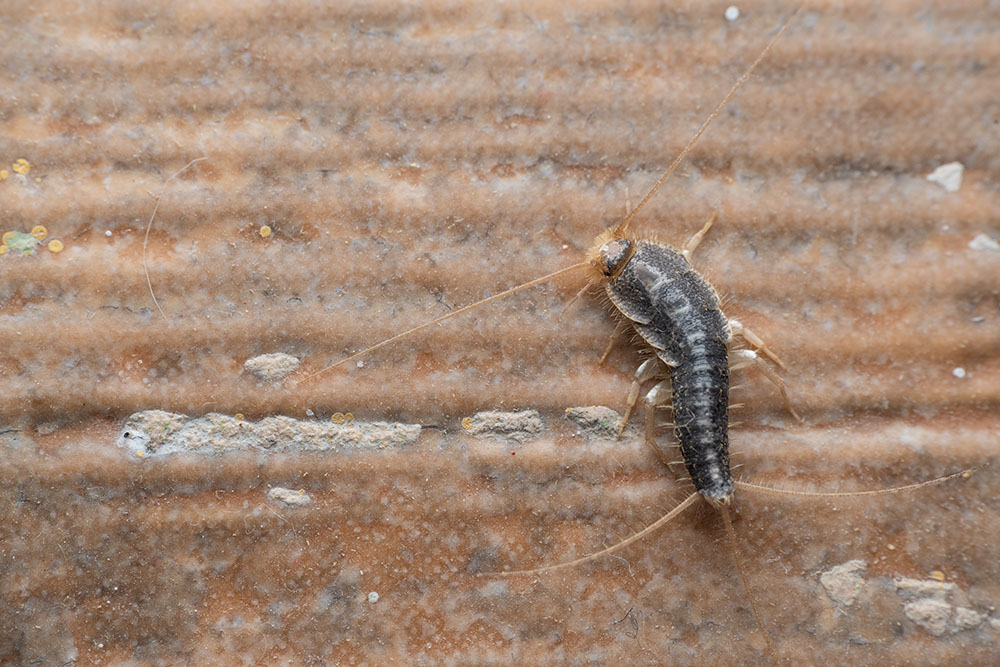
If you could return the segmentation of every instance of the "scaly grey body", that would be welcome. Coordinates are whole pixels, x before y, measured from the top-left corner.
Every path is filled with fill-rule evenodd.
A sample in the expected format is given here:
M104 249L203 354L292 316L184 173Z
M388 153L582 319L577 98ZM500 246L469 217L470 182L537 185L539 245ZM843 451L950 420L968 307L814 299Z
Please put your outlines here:
M726 501L733 492L728 446L729 345L732 335L715 291L679 252L654 242L619 240L624 252L611 277L605 283L605 289L614 306L630 321L637 332L670 369L675 430L685 465L696 489L711 501Z

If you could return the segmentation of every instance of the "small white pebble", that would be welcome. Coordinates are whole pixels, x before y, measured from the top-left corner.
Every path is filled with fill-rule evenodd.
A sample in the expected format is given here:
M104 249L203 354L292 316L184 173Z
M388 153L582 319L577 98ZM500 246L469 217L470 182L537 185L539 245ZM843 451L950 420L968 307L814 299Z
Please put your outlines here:
M360 360L356 362L356 367L359 368L363 368L364 366L364 361L362 360Z
M727 7L724 14L726 19L729 21L734 21L738 19L740 15L740 9L734 5L730 5L732 6Z
M961 185L964 167L960 162L952 162L938 167L930 174L926 178L928 181L936 183L942 187L948 192L955 192L960 189Z
M377 592L373 591L368 594L368 601L373 604L377 602L379 599L379 595Z
M315 414L311 409L307 409L306 412L306 416L311 418L315 416Z
M106 230L105 232L105 236L107 237L111 237L112 235L112 231L110 230Z
M952 374L957 378L964 378L966 375L966 370L962 367L957 367L953 369Z
M267 494L270 499L283 503L288 506L297 507L308 505L311 501L310 496L302 490L297 490L281 487L274 487L268 490Z
M968 244L969 248L974 250L993 251L1000 251L1000 243L986 234L980 233Z
M284 353L267 353L245 360L244 365L244 370L255 375L258 379L266 381L278 380L297 370L301 361L295 356Z

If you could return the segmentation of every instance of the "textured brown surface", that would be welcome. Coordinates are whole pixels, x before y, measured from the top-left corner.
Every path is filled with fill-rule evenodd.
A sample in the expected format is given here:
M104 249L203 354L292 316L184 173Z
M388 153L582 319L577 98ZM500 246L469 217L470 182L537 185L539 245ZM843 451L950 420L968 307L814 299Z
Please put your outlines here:
M724 4L601 3L500 5L361 3L323 10L310 3L203 9L196 4L42 2L0 7L0 164L27 158L32 171L0 181L0 228L25 232L42 223L64 252L0 256L0 425L0 661L9 663L260 661L660 662L738 664L762 660L761 642L714 512L700 506L615 558L534 578L474 578L469 572L538 566L593 551L656 519L685 493L633 434L620 443L587 437L561 419L566 407L601 404L621 409L638 356L624 338L603 367L596 363L614 325L596 297L563 307L580 286L573 276L510 299L300 385L260 383L242 369L249 356L279 351L303 357L302 375L420 321L579 259L595 235L647 189L792 8L745 5L737 22L723 19ZM911 494L837 503L740 496L739 544L762 616L783 660L876 663L995 663L999 630L993 616L972 629L935 637L906 617L892 576L926 578L937 569L959 589L952 603L989 614L999 604L1000 252L968 246L978 234L1000 239L999 18L989 3L897 2L882 10L856 3L816 4L807 9L637 222L637 230L679 244L716 210L720 221L695 258L730 301L726 311L750 324L783 357L803 427L787 418L773 389L755 373L739 372L740 425L731 436L747 477L798 488L868 488L925 479L973 465L995 463L971 478ZM338 411L437 426L408 448L367 452L132 459L113 443L126 416L150 407L178 412L328 417ZM478 409L541 410L547 431L525 444L466 437L458 420ZM818 574L854 558L868 561L868 583L859 602L840 608L824 593ZM156 198L169 174L205 156L168 184L149 236L147 264L162 315L151 299L143 270L143 235ZM955 160L967 168L961 190L952 194L924 179L936 166ZM307 489L312 503L293 509L267 499L268 485Z

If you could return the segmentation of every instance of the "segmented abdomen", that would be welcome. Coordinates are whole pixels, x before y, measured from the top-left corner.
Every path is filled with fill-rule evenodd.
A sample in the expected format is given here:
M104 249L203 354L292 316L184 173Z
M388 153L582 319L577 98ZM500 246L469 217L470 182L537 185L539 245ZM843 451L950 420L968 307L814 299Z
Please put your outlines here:
M718 341L705 345L702 355L683 358L672 373L674 428L686 467L697 490L707 497L718 500L728 497L733 490L728 447L728 406L729 370L726 346Z

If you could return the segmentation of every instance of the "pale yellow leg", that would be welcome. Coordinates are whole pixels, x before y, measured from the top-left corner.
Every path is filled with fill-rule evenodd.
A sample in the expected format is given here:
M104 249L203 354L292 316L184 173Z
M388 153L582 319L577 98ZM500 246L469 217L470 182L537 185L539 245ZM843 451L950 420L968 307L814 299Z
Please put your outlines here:
M713 225L717 217L717 213L714 211L709 219L702 228L688 240L681 251L681 254L690 262L691 256L702 240L705 235Z
M657 384L646 394L645 401L646 420L645 429L645 441L654 451L665 466L669 469L676 479L680 479L682 476L675 467L678 462L670 460L659 446L655 440L656 412L659 407L669 402L672 395L672 390L670 382L666 380Z
M621 329L621 322L617 323L614 331L610 337L607 345L597 364L602 366L613 349L618 335Z
M737 350L733 353L737 358L745 360L753 364L770 381L777 387L782 397L787 409L794 418L801 423L803 420L794 409L787 394L786 385L784 381L757 353L752 350Z
M643 362L636 371L632 385L629 392L627 403L626 411L621 421L616 438L620 438L626 426L634 407L637 402L642 385L647 382L661 376L661 362L656 358L651 358Z
M762 352L783 370L787 370L785 364L766 345L763 340L737 320L729 318L728 323L732 334L740 336L754 347Z

